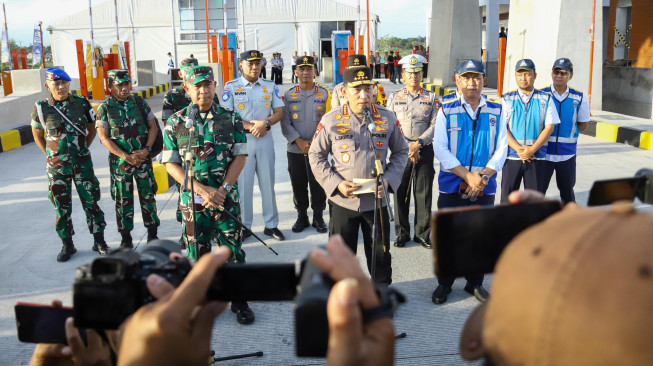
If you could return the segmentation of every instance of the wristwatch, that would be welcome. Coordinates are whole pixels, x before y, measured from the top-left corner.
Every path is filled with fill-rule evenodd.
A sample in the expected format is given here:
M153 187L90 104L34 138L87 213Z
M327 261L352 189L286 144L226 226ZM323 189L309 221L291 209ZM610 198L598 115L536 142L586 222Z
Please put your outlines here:
M421 147L425 146L424 143L423 139L419 138L418 140L417 138L418 145L419 143Z
M266 124L266 129L269 130L271 129L271 123L269 119L270 118L266 118L265 120Z
M232 188L232 187L229 183L225 182L222 186L224 190L228 193L229 193Z
M151 154L152 148L152 147L145 145L144 147L148 152L149 153Z
M487 183L489 182L490 178L487 174L483 174L481 177L484 182Z

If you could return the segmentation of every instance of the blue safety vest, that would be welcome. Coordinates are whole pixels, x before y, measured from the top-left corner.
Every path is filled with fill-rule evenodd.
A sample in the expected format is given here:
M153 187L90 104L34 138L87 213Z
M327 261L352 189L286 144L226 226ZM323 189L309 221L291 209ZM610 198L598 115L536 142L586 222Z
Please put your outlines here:
M486 101L486 106L481 107L475 120L469 116L458 98L442 105L442 111L445 116L449 150L459 161L464 166L470 171L480 171L484 169L495 151L498 139L498 126L500 122L501 104ZM441 166L438 178L439 190L446 193L458 193L460 183L464 180ZM491 177L484 190L484 194L494 194L496 190L496 174Z
M560 119L560 124L556 125L548 141L547 151L547 155L575 155L576 151L579 132L577 125L578 116L583 98L583 93L570 88L567 96L562 102L553 97L551 87L548 87L541 90L544 92L551 94L551 99L554 103Z
M544 126L550 95L538 89L533 89L531 97L527 105L522 101L517 90L507 93L503 97L510 109L506 111L506 118L508 125L508 129L517 142L523 145L533 145L544 128ZM539 159L545 158L547 150L547 144L543 144L534 155L534 158ZM509 146L508 149L508 157L519 158L517 152Z

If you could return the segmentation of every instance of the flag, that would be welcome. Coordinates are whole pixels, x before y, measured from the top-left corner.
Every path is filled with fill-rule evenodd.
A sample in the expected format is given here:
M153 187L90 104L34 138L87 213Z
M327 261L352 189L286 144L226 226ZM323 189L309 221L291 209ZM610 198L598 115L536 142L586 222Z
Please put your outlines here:
M34 29L32 58L33 64L33 65L37 65L41 63L42 54L43 50L43 46L39 28L37 24Z
M7 25L8 24L4 23L2 33L1 43L1 47L0 51L1 57L0 62L9 62L11 67L10 59L9 40L8 41Z

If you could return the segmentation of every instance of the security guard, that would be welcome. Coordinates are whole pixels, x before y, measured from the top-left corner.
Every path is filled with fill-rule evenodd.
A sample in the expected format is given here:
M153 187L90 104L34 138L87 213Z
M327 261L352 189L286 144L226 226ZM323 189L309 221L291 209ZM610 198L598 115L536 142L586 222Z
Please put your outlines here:
M552 77L553 83L550 87L544 88L543 91L552 95L554 104L560 119L560 124L556 125L548 141L543 180L543 193L547 191L553 172L556 172L556 181L563 203L574 202L575 196L573 188L576 180L576 149L579 132L586 129L590 120L590 110L588 101L581 92L568 87L568 83L573 76L573 65L568 58L559 58L553 65Z
M293 201L299 216L292 228L292 232L300 232L311 225L307 212L309 205L308 186L310 186L311 196L310 204L313 211L313 221L312 225L318 232L323 233L327 232L327 226L323 218L323 212L326 207L326 194L311 171L307 155L318 124L324 114L329 112L331 95L328 89L318 85L314 82L315 72L315 59L311 56L297 57L297 63L295 73L299 81L298 85L290 88L285 94L284 118L281 123L282 132L288 141L287 148L288 166L293 192Z
M56 219L56 231L63 243L61 251L57 256L57 261L66 262L76 251L72 239L74 232L71 217L72 209L71 194L73 181L75 185L86 216L87 227L94 237L93 250L105 255L109 249L104 239L104 230L106 225L103 212L98 205L100 194L99 182L94 173L91 155L88 149L96 135L94 111L87 99L82 96L70 95L69 92L71 79L65 71L57 68L48 68L46 72L45 88L49 90L50 95L48 99L36 102L31 115L31 127L35 142L46 156L46 170L48 178L49 198L55 207Z
M435 154L440 162L440 172L438 177L439 193L437 209L478 205L493 205L496 191L496 173L502 169L507 154L507 137L505 112L500 104L488 101L482 96L481 91L487 80L482 62L478 60L469 60L458 65L458 88L461 97L443 104L437 116L435 128L434 145ZM464 290L473 295L480 301L486 301L489 295L482 285L483 275L466 277L467 283ZM438 277L438 285L432 295L432 301L436 304L445 303L455 278Z
M186 79L185 71L189 68L196 66L198 66L197 59L191 58L182 59L179 75L182 79L182 84L179 88L172 89L166 92L163 99L162 116L163 123L165 124L170 117L175 113L187 107L191 103L191 99L187 92L185 91L184 86ZM177 205L176 218L178 222L182 223L182 214L180 208L180 196L179 194ZM215 94L213 100L216 104L219 104L219 97ZM184 248L183 235L179 241L181 247ZM180 185L176 182L177 189L180 193Z
M406 83L406 87L390 95L388 99L388 109L395 113L400 123L409 147L409 160L405 167L400 185L394 196L396 222L395 220L396 247L403 247L410 239L409 207L410 201L410 190L412 187L415 204L415 216L414 220L415 232L413 240L426 248L431 248L430 235L430 223L432 196L432 186L434 175L434 155L432 142L436 117L440 106L440 102L436 95L420 87L423 75L423 64L426 60L422 55L412 54L402 58L399 63L403 65L402 76Z
M243 222L249 229L253 219L253 189L255 172L258 177L258 182L261 193L265 225L264 234L273 237L277 240L285 240L284 234L277 228L279 221L274 187L275 181L275 160L274 143L272 135L269 131L271 127L283 118L283 103L279 89L272 81L259 78L260 70L260 53L254 49L240 54L240 64L243 74L240 78L226 82L221 100L221 105L235 110L242 118L247 137L248 156L243 172L238 178L242 202ZM251 233L245 232L244 237L248 237Z
M112 197L115 202L117 227L122 237L120 248L133 248L131 232L133 228L134 204L134 181L138 191L143 222L148 231L147 242L157 239L157 229L160 223L157 213L155 195L157 188L152 167L152 159L150 153L156 137L158 127L153 114L147 103L139 97L130 96L131 81L128 70L108 70L107 75L112 96L99 106L96 125L101 142L109 151L109 163Z
M335 86L333 90L333 95L331 99L331 109L335 110L347 102L347 98L342 90L344 86L344 82ZM367 59L365 55L356 54L358 55L351 55L347 57L347 65L346 69L353 68L367 67ZM378 82L374 82L376 89L374 93L376 96L375 103L382 106L386 106L387 101L383 86Z
M358 242L358 230L362 230L368 269L372 269L372 254L376 246L383 246L383 255L376 258L375 281L379 283L388 284L392 282L391 257L389 251L389 237L390 231L387 208L382 198L380 207L380 231L377 238L380 242L372 243L373 235L372 230L374 222L375 192L378 188L378 197L383 198L383 191L380 187L373 187L362 192L356 192L361 186L353 182L355 178L362 179L375 179L375 160L379 159L384 167L384 184L390 192L396 192L400 184L402 172L406 164L408 156L408 148L399 123L392 112L373 103L374 87L371 68L364 67L346 69L343 74L345 85L343 89L348 101L337 109L331 111L323 117L319 124L309 151L310 164L317 180L326 191L330 207L330 234L340 234L352 251L356 253ZM369 123L363 117L364 107L371 109L373 121ZM379 155L374 156L373 143ZM328 159L328 154L332 154L332 164Z
M506 111L508 127L508 156L503 169L501 188L501 202L506 204L510 193L519 189L523 178L524 189L533 189L544 193L545 159L547 151L547 142L554 129L554 125L559 124L560 120L554 108L554 103L550 102L550 94L534 88L534 83L537 75L533 61L529 59L522 59L517 62L515 68L515 75L519 89L505 94L501 101L502 106Z
M192 149L194 159L192 172L195 197L191 198L190 183L182 194L183 232L191 258L195 259L211 250L212 239L219 245L226 245L231 249L232 255L230 262L245 263L245 253L241 248L241 229L233 219L220 211L218 207L223 207L239 219L240 214L238 185L236 181L245 163L247 153L246 138L241 118L235 111L221 107L213 101L216 84L214 80L212 68L207 66L195 66L186 70L187 76L185 88L192 100L188 107L172 115L166 124L164 135L164 147L162 158L171 176L179 183L183 183L185 175L182 165L182 157L188 149ZM254 322L254 314L245 302L234 301L230 307L237 315L237 321L242 324L248 324ZM195 137L191 138L188 123L196 127ZM197 112L195 118L189 122L189 117L195 107ZM195 252L195 242L199 244L199 253ZM192 201L194 204L196 217L193 217ZM198 231L194 232L194 222Z

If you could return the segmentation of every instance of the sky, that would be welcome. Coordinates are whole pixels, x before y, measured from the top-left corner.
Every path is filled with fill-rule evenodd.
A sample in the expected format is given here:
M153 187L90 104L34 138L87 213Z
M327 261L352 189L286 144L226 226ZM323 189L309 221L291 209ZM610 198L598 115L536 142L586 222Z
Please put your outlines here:
M46 30L47 26L68 15L88 9L88 0L4 0L6 12L9 37L14 39L23 45L32 44L33 30L38 21L42 21L43 35L46 46L50 43L49 36ZM421 36L425 36L427 19L431 12L431 0L370 0L370 12L379 15L380 19L379 30L379 38L387 34L403 38ZM357 0L335 0L342 3L356 7ZM110 0L92 0L94 6ZM365 10L366 0L361 0L361 9ZM361 20L365 20L364 16Z

